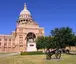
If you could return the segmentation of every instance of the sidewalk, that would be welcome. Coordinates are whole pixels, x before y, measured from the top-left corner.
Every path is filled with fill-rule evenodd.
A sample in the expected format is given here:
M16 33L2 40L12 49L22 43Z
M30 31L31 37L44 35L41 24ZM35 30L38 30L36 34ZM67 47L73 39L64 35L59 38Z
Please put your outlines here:
M7 57L19 54L21 53L9 53L7 54L0 54L0 58Z

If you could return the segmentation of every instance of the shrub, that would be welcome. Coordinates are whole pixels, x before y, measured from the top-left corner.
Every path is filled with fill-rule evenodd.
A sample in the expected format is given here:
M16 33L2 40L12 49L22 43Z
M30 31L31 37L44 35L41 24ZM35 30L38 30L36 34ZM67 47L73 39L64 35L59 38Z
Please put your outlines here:
M19 54L24 55L38 55L45 54L41 51L36 51L34 52L22 52Z

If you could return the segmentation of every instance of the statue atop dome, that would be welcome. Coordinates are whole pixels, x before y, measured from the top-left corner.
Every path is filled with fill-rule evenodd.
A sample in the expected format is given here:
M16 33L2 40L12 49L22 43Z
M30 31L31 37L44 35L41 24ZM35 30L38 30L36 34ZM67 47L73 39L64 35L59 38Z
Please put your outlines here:
M28 9L27 11L27 6L25 2L24 4L24 8L20 13L20 15L31 15L31 13L30 13Z
M31 14L27 8L27 6L25 2L24 4L24 8L20 13L19 19L18 20L18 24L28 24L33 25L37 25L36 21L35 23L34 20L32 18Z
M24 5L24 9L27 9L27 6L25 2Z

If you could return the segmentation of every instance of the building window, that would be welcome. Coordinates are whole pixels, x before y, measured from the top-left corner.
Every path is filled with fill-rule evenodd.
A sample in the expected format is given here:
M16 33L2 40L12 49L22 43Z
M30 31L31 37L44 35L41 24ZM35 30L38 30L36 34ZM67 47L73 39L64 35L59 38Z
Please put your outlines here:
M7 43L4 43L4 46L7 46Z
M20 47L23 47L23 45L20 45Z
M11 41L11 39L8 40Z
M23 35L19 35L19 38L22 39L23 39Z
M7 41L7 39L3 39L6 41Z
M25 20L28 21L28 19Z
M1 42L1 37L0 40Z
M0 41L0 45L1 47L1 43Z
M8 44L10 47L11 43L11 42L9 42Z
M21 36L18 38L23 38Z
M15 43L13 43L13 46L15 46Z

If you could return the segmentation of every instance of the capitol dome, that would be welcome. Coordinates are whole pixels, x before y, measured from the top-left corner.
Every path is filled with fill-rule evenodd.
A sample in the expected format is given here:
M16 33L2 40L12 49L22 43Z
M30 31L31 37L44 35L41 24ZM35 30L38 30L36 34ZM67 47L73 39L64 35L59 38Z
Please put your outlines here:
M26 3L25 5L24 3L24 8L20 13L20 15L31 15L31 14L27 9Z

